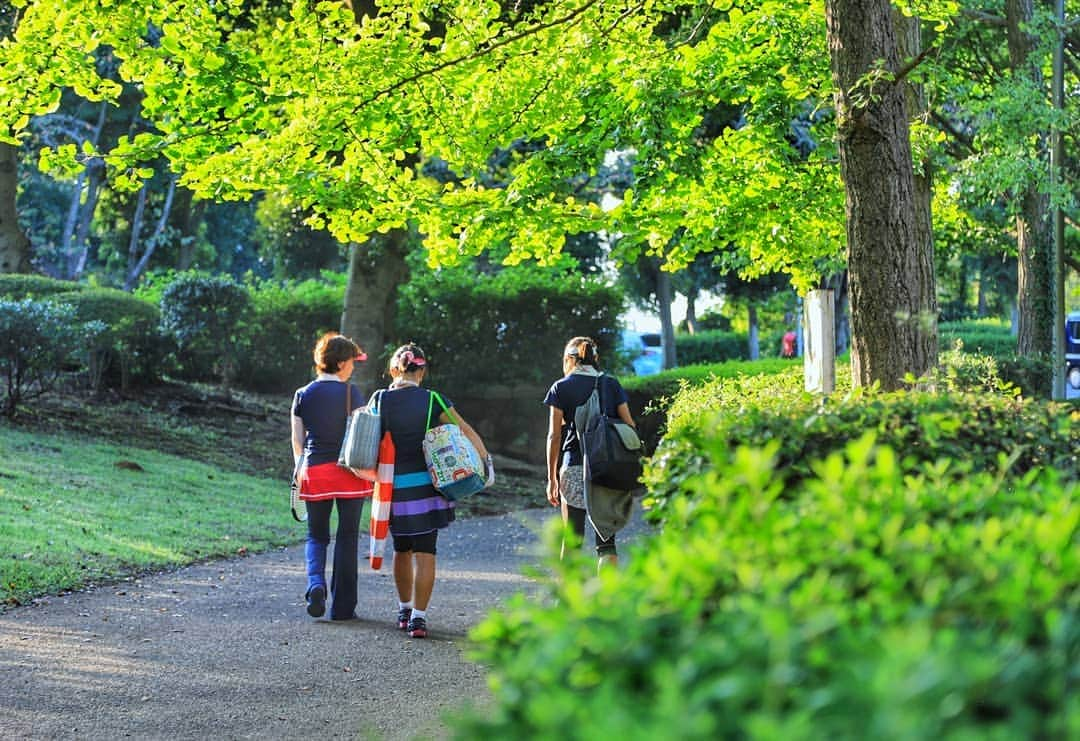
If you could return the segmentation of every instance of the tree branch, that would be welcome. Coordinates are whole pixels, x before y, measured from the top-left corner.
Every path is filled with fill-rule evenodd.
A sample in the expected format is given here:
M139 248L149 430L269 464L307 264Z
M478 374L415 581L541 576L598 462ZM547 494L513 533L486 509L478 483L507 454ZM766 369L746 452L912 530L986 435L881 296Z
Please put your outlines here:
M990 13L971 9L961 9L961 15L967 18L989 26L998 27L1007 27L1007 21L1005 17Z
M488 55L500 48L510 45L543 31L569 23L595 5L599 4L600 0L587 0L583 5L560 18L538 24L519 33L494 42L487 46L464 55L445 61L401 79L387 87L377 91L353 107L351 111L355 112L400 89L419 80L460 64L478 59Z
M919 52L919 54L910 60L897 72L893 81L894 84L901 82L929 56L931 52L936 50L935 45L930 45Z
M958 143L968 150L972 155L980 153L973 145L971 138L962 133L951 121L941 114L936 111L930 110L931 119L936 123Z

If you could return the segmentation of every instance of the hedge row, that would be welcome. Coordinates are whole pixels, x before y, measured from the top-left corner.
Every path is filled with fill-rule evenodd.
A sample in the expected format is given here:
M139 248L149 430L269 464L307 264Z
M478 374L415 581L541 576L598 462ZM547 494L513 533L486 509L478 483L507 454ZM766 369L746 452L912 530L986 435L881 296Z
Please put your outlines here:
M459 737L598 738L1075 738L1080 729L1080 486L1044 469L1017 480L981 472L961 479L909 475L898 455L867 436L816 462L811 475L792 488L773 475L772 447L732 449L722 431L702 437L708 470L682 481L685 496L672 510L665 530L634 551L622 571L607 571L599 581L583 582L586 563L552 564L557 573L542 604L524 598L490 615L473 636L481 643L476 657L490 666L495 708L457 722Z
M798 369L770 376L721 378L681 391L671 403L670 429L646 472L660 532L635 549L624 568L588 582L589 564L552 560L548 600L522 599L490 616L476 632L478 659L491 666L495 710L458 720L459 737L786 738L1080 738L1080 447L1080 408L1033 401L996 391L991 367L975 358L936 379L941 388L980 388L982 392L851 393L847 387L825 401L803 394Z
M311 376L311 349L318 334L339 327L344 290L343 281L308 281L283 285L255 280L234 287L247 298L224 338L222 330L196 341L203 324L193 316L221 317L223 307L206 297L218 295L225 287L211 284L232 281L193 273L178 273L134 295L112 288L89 287L36 275L0 275L0 298L43 301L72 308L77 323L100 322L106 329L90 336L90 345L73 354L84 365L93 388L153 384L164 374L192 380L213 380L220 377L222 354L230 353L237 366L229 372L242 387L258 391L280 392L304 383ZM162 300L168 306L174 327L162 321ZM169 287L177 289L181 295L169 297Z
M1071 404L1055 404L986 390L950 393L904 392L889 394L845 390L844 373L838 377L839 391L827 399L803 392L801 375L795 370L777 375L714 380L681 393L667 410L667 434L646 470L646 481L659 518L664 516L667 502L677 498L681 481L711 465L701 451L704 439L720 434L732 448L769 442L777 444L775 476L790 487L811 474L813 465L871 431L882 443L902 452L901 463L906 472L916 476L944 459L949 461L949 475L959 479L971 471L989 471L1016 477L1047 466L1072 479L1080 477L1080 409Z
M689 334L679 334L675 335L676 356L680 366L696 365L706 363L720 363L732 360L742 360L748 357L748 341L746 335L730 331L710 330Z
M470 270L452 269L417 275L402 289L398 305L397 325L405 331L401 340L415 340L431 356L431 379L450 394L476 388L478 384L507 385L515 383L548 384L562 373L562 352L568 339L576 335L593 337L599 343L601 359L616 357L618 319L625 306L621 290L581 276L556 274L543 271L509 268L494 274L479 274Z

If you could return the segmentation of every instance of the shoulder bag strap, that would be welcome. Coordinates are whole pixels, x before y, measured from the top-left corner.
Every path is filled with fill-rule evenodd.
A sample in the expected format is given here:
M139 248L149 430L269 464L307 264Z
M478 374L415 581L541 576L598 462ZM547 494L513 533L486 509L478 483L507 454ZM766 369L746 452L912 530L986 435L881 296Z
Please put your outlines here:
M429 390L429 406L425 431L431 428L431 423L434 401L437 400L439 404L449 417L456 422L454 413L450 410L437 392Z
M346 380L346 398L345 413L346 427L348 424L348 420L350 416L351 412L351 384Z

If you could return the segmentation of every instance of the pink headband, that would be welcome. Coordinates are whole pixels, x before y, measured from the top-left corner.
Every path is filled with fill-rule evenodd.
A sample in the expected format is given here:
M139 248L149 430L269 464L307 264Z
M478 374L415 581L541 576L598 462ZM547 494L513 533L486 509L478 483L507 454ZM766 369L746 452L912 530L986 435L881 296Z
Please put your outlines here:
M426 366L426 360L415 356L412 351L405 351L399 356L400 364L402 369L406 369L411 364L415 365L418 367L422 367Z

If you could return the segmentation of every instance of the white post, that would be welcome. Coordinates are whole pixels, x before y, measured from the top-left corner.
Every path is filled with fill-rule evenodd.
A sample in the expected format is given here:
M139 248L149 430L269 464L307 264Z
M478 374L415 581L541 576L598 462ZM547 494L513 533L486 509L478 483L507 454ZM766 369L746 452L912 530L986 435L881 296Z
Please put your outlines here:
M804 344L804 367L805 389L810 392L826 394L832 393L835 387L835 344L834 299L832 290L820 289L808 292L804 305L803 322Z

